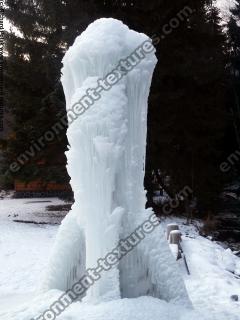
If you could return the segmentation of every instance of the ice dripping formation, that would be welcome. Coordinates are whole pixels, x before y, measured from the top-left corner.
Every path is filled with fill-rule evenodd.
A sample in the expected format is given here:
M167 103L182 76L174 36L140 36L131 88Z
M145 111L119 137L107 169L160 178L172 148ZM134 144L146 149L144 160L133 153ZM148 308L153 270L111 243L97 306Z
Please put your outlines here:
M101 92L101 98L71 123L67 131L69 149L66 153L68 161L67 169L71 178L71 185L74 192L75 204L60 226L52 253L44 282L44 289L58 289L66 291L83 275L86 268L95 267L98 259L103 257L117 245L120 239L128 237L152 212L145 209L146 198L143 185L146 143L148 98L153 71L157 61L155 54L151 52L138 64L110 89ZM130 298L148 295L189 306L190 302L180 273L169 249L160 225L118 263L116 267L102 274L100 279L87 291L85 299L96 302L122 298ZM136 48L149 38L144 34L135 32L118 20L104 18L95 21L78 37L63 58L62 81L68 110L79 101L89 88L96 88L98 78L102 79L116 67L121 59L128 57Z

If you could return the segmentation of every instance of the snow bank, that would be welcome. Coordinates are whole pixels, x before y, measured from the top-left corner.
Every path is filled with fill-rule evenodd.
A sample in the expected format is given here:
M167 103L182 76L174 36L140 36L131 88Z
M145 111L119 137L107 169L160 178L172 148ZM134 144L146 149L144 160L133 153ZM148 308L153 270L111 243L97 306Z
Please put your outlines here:
M209 317L203 313L201 314L192 310L187 309L181 306L174 305L158 299L150 297L140 297L133 299L122 299L105 302L95 305L77 302L70 305L62 314L56 318L60 320L114 320L127 320L131 317L132 320L154 320L156 319L163 320L219 320L220 319ZM48 309L49 305L55 301L61 293L56 290L52 290L32 300L30 308L29 304L23 305L13 312L0 312L0 318L6 320L23 320L38 319L33 317ZM47 300L49 304L45 304Z
M63 201L56 198L50 198L14 199L6 198L0 200L0 286L0 300L8 295L18 295L37 290L41 274L46 267L46 259L45 255L48 254L55 238L57 227L55 226L18 223L12 221L16 219L30 221L53 221L48 217L50 212L45 209L49 205L64 205ZM56 218L53 220L56 222Z

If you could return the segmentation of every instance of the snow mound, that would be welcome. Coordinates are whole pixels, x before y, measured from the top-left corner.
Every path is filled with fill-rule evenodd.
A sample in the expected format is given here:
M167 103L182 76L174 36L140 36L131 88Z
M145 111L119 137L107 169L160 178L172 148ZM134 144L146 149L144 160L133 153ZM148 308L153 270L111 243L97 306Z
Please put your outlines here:
M71 304L64 312L57 316L57 319L62 320L127 320L131 317L132 320L152 320L154 319L165 320L219 320L220 319L210 317L179 305L175 305L152 297L140 297L133 299L122 299L105 302L96 305L92 304L76 302ZM56 290L52 290L47 293L34 299L33 300L29 308L29 304L23 305L11 313L5 312L0 313L0 318L6 320L18 320L43 319L35 316L48 309L47 300L50 305L60 294L60 292Z

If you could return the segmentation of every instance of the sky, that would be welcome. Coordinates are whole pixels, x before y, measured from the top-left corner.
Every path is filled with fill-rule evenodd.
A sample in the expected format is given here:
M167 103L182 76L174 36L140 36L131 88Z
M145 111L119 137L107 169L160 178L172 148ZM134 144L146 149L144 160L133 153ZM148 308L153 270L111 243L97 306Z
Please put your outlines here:
M230 15L230 10L235 6L236 2L236 0L216 0L215 2L217 6L220 10L220 14L223 21L223 23L224 23L228 22Z

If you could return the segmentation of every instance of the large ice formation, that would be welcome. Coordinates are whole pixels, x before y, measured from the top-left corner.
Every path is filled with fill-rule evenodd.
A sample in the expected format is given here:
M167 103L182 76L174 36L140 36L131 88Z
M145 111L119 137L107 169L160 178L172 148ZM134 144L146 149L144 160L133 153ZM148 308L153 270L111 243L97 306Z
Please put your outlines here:
M135 50L147 42L145 49L149 49L150 39L145 35L131 30L118 20L104 18L94 22L77 38L66 54L63 60L62 79L69 118L69 126L67 133L70 146L66 153L68 161L67 169L71 178L71 185L74 192L75 204L60 226L44 283L45 290L50 289L68 290L83 275L86 268L95 268L98 259L103 257L117 245L120 239L126 238L145 220L153 213L145 208L146 197L143 185L146 142L147 116L147 105L152 75L157 60L153 50L148 50L143 59L137 60ZM87 292L85 299L95 302L107 301L122 298L132 298L146 295L190 306L187 293L177 265L170 251L161 227L159 226L143 240L112 269L103 273L100 278ZM132 70L127 72L109 89L102 89L100 98L73 120L71 111L86 93L88 89L99 87L98 79L103 79L116 68L122 72L125 67L119 67L119 62L129 57L128 66L132 65ZM142 52L139 48L138 55Z

